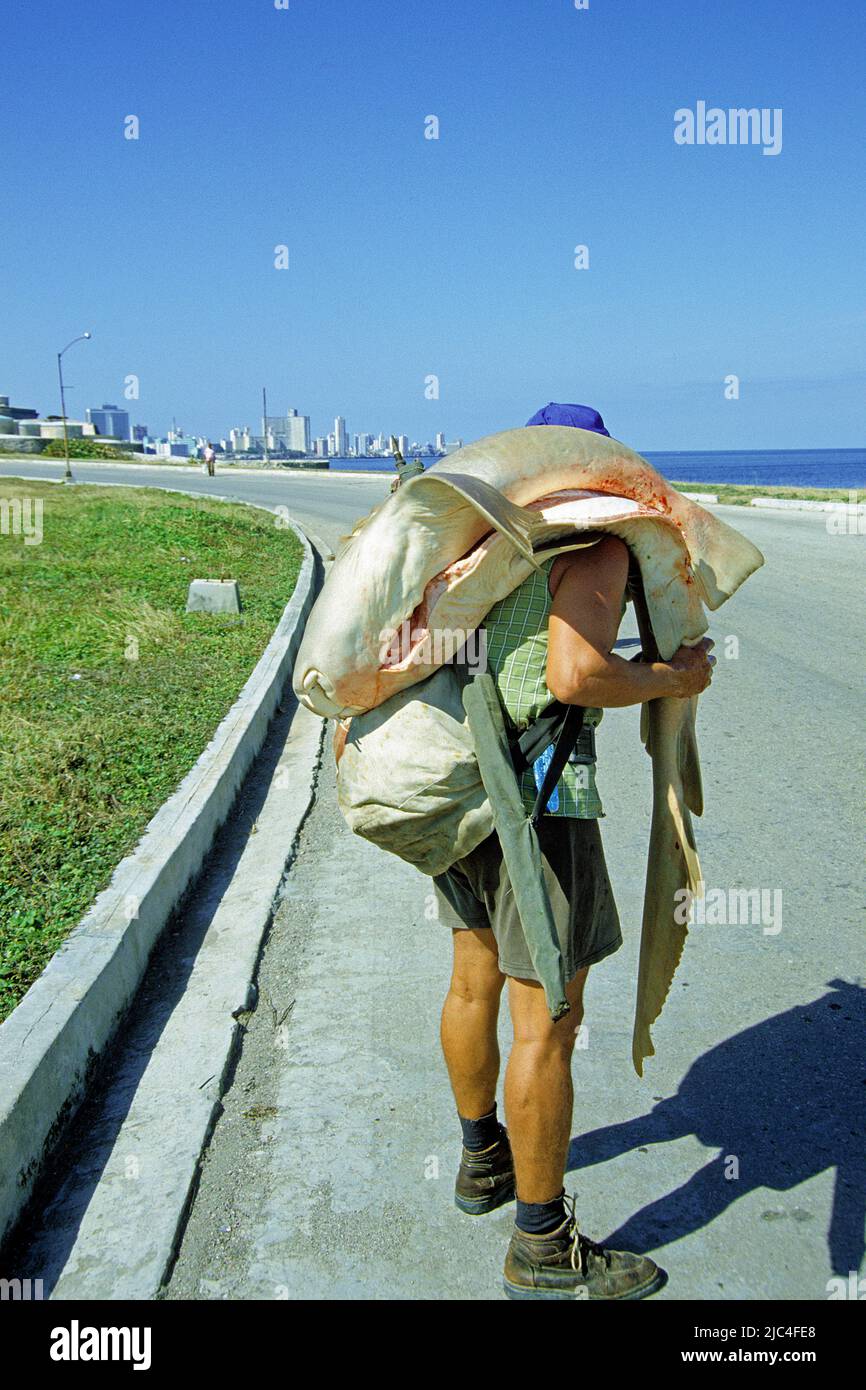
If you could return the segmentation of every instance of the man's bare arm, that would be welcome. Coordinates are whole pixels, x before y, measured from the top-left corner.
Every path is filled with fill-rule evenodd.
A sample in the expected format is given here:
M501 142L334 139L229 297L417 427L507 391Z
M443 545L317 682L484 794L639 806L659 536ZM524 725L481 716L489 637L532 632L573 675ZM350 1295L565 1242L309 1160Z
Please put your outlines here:
M554 697L566 703L602 707L628 706L663 696L688 697L705 689L710 682L714 660L709 654L713 643L707 638L694 647L681 647L668 662L629 662L612 652L619 626L628 571L628 549L622 541L609 535L590 548L559 557L551 569L550 587L553 598L549 626L547 685Z

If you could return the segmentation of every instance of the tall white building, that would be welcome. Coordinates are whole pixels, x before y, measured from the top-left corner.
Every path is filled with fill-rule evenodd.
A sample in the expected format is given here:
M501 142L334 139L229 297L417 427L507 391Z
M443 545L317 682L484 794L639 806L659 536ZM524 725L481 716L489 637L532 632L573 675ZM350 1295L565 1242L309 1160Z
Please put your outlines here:
M268 416L266 422L263 420L263 432L265 428L268 436L268 448L275 451L283 450L310 455L310 417L300 415L296 409L288 409L286 416Z
M446 442L444 432L438 432L435 437L435 446L437 450L444 452L446 447Z
M399 452L405 460L410 450L410 444L409 437L404 434L397 436Z
M288 436L288 448L295 452L301 452L305 455L309 455L311 438L310 427L310 417L301 415L294 409L289 409L287 416Z
M334 427L335 451L338 456L346 456L348 453L348 436L346 426L346 420L339 416L335 418Z
M370 436L365 433L355 434L355 452L356 456L362 457L368 454L370 446Z

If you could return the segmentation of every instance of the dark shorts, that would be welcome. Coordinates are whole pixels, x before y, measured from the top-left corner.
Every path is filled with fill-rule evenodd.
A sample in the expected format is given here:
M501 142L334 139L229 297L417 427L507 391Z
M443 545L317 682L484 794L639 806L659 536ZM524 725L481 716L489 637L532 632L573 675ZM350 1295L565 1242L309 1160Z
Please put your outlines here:
M543 818L538 829L544 873L568 980L579 970L615 952L622 943L619 919L605 861L597 820L550 816ZM495 832L444 874L433 877L441 922L454 929L492 929L498 950L499 966L505 975L537 981L497 836Z

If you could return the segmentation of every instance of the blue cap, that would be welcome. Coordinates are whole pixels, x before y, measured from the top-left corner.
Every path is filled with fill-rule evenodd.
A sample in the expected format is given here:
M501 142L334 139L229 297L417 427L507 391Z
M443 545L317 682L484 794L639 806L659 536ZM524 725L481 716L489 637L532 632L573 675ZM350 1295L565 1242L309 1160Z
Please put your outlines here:
M584 405L552 403L540 410L527 421L527 426L544 425L570 426L592 431L610 437L601 416L595 409Z

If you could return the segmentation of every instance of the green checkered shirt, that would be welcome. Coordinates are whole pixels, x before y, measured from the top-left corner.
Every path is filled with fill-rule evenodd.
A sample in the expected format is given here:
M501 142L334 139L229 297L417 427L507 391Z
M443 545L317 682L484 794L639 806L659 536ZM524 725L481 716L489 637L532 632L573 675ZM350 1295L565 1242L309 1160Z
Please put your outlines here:
M489 611L485 619L487 663L503 705L515 728L521 732L554 698L546 685L548 628L551 600L548 588L548 574L554 560L550 560ZM548 807L548 814L576 818L594 819L604 815L595 780L595 764L568 762L557 785L559 804L555 811ZM533 769L529 768L521 775L520 784L524 806L528 813L532 811L537 792ZM598 708L586 708L584 718L584 730L598 726L603 712ZM577 752L587 747L587 736L582 733Z

